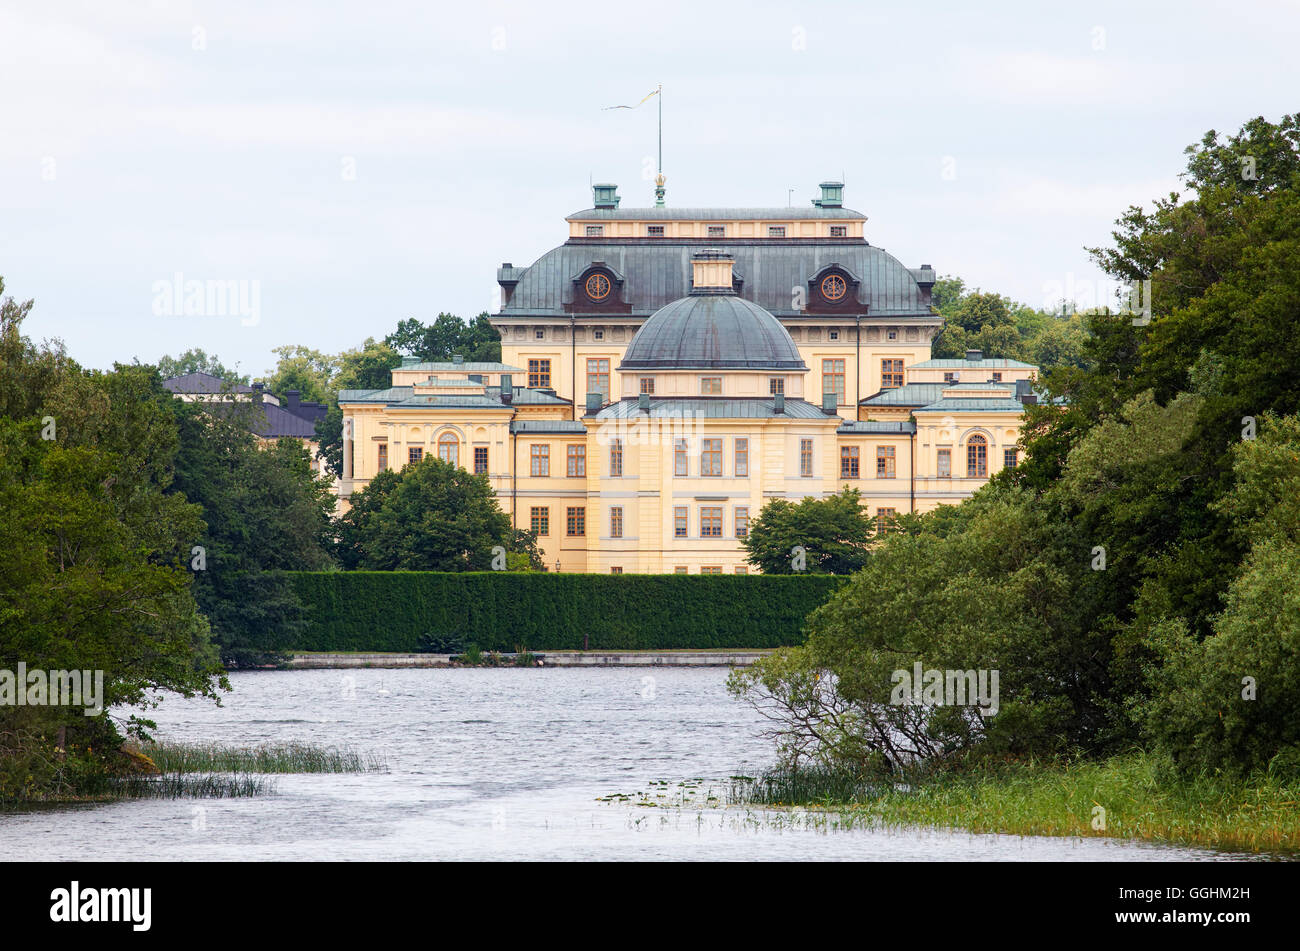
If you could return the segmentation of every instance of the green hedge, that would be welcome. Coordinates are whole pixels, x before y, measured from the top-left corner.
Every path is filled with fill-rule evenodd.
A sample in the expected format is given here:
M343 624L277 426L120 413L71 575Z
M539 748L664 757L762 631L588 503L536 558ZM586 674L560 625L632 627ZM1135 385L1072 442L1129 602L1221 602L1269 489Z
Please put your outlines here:
M317 572L290 574L310 617L307 635L294 647L302 651L415 651L422 634L461 634L484 650L581 650L586 636L589 649L661 649L768 648L802 643L804 618L832 595L845 578L822 575L790 576L745 576L615 575L487 572Z

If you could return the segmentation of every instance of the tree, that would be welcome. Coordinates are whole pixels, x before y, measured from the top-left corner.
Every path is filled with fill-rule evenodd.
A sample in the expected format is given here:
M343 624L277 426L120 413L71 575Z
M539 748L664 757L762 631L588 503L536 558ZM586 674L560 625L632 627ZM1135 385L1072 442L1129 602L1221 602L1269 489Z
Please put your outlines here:
M174 489L202 505L207 528L199 542L205 550L203 570L196 572L195 596L207 616L225 663L243 666L276 661L290 647L306 623L302 605L283 571L320 570L331 567L333 499L327 479L314 477L306 449L296 440L283 439L263 450L237 415L218 417L203 411L202 405L174 399L172 408L181 435Z
M748 534L742 543L747 552L746 560L766 574L790 574L805 570L811 573L847 574L859 569L867 562L867 547L874 528L863 511L858 490L847 487L843 492L825 499L805 498L796 504L783 499L772 499L751 523Z
M202 349L195 348L187 350L179 356L174 358L165 354L158 360L157 365L160 375L165 379L197 372L206 373L231 383L248 385L249 380L248 376L226 368L215 354L210 356Z
M33 305L5 298L0 280L0 512L0 669L87 670L103 671L103 705L147 706L154 689L212 696L225 684L205 621L194 602L186 559L203 526L200 509L168 491L178 438L167 404L173 400L153 367L117 366L110 374L81 370L57 344L37 347L21 334L21 324ZM122 737L107 711L87 717L79 707L14 705L0 705L0 799L35 798L77 790L78 783L113 771ZM128 728L141 725L131 716Z
M414 570L437 571L490 570L497 545L508 549L514 537L508 516L500 509L487 476L475 475L435 457L428 457L405 467L400 473L384 471L352 497L353 507L343 519L341 561L348 566L366 570Z
M280 357L274 370L259 379L271 392L282 395L289 390L298 390L303 401L326 402L333 399L334 377L338 369L338 358L301 345L286 345L272 349Z
M391 385L391 371L401 363L401 355L386 342L378 342L368 337L360 348L345 351L337 357L338 371L332 382L331 390L350 389L388 389Z
M489 316L485 311L468 323L453 314L440 313L430 325L423 325L416 317L400 321L395 331L386 338L385 343L399 353L418 357L421 362L449 361L455 355L461 355L469 362L498 362L501 356L500 337L490 323Z

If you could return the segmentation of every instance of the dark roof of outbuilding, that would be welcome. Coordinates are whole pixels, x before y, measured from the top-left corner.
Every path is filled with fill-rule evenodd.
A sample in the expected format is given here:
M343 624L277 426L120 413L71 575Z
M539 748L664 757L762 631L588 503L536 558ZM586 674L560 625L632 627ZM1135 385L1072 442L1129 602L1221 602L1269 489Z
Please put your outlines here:
M941 318L923 301L917 274L884 250L862 242L840 243L810 239L735 242L717 238L690 243L573 241L548 251L529 267L499 271L500 278L518 282L500 317L555 316L590 312L576 279L597 262L603 262L623 283L614 291L631 316L645 316L691 292L693 254L714 247L732 253L740 296L781 317L807 317L807 310L796 310L792 287L808 288L808 283L830 265L838 265L859 281L857 306L844 314L866 314L868 320L880 317L927 318L937 323Z
M316 439L315 427L312 421L289 412L282 407L268 403L231 403L215 402L204 406L205 410L235 423L264 438L293 437L311 439Z
M254 392L252 387L244 384L234 383L204 372L193 372L164 380L162 386L173 393L194 394L248 393Z
M694 294L672 302L658 310L636 331L623 356L619 370L682 369L750 369L803 370L808 369L788 332L774 316L756 304L732 294Z

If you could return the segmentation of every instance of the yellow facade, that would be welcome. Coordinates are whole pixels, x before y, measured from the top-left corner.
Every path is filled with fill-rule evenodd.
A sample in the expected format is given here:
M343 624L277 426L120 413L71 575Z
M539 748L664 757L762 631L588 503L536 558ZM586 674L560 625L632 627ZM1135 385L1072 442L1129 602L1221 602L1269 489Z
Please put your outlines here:
M629 313L584 313L580 302L559 307L542 298L507 306L492 319L502 338L501 364L409 364L393 371L393 390L341 392L345 426L344 497L364 486L383 465L393 469L426 454L436 454L487 477L516 528L535 529L548 568L564 571L729 573L748 570L738 535L772 498L826 497L849 485L858 489L871 518L928 510L965 499L1014 458L1022 410L1037 368L972 353L963 361L931 361L931 342L943 322L928 306L890 315L763 310L741 292L758 267L736 276L730 252L685 246L660 254L674 263L689 251L693 271L668 275L681 283L680 299L652 314L636 314L635 293L622 288ZM645 343L669 323L684 339L727 352L744 344L695 333L707 315L722 313L711 333L725 338L734 311L771 338L783 359L767 365L751 360L644 360ZM773 218L740 210L730 219L713 209L706 218L664 220L628 211L625 219L573 215L567 253L582 255L584 242L604 240L587 229L601 221L634 240L650 225L672 225L661 235L665 245L718 228L766 230ZM783 247L824 236L838 222L837 241L861 255L862 218L838 220L834 205L810 223L791 219ZM600 245L590 266L609 278L594 285L596 296L626 282L622 246ZM556 269L581 290L586 276L581 257ZM524 271L505 264L503 286L512 291ZM853 267L844 266L845 281L862 280ZM660 316L681 307L696 308L679 317ZM823 269L807 279L814 289Z

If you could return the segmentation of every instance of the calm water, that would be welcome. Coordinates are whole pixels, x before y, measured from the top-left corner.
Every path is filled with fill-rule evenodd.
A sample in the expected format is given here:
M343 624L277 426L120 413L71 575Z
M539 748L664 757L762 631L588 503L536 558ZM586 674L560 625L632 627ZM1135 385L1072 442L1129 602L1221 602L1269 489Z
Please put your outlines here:
M275 794L236 800L144 800L0 817L0 842L23 843L23 853L55 860L663 859L686 860L818 859L963 860L981 859L1132 860L1227 858L1216 853L1113 842L968 834L921 830L898 832L775 827L763 811L695 807L672 810L597 802L598 797L646 790L654 781L715 780L761 770L771 759L770 743L757 737L759 717L726 695L724 669L607 670L379 670L234 673L222 706L168 697L154 713L160 738L239 745L298 740L383 753L389 772L275 777Z

